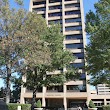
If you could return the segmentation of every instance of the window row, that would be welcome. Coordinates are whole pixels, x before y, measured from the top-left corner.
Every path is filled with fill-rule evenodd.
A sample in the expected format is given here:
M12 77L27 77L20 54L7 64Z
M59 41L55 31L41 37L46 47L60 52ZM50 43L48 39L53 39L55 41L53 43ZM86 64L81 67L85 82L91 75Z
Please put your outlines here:
M85 64L83 63L71 63L70 66L75 68L82 69L84 68Z
M69 18L71 19L66 19L65 22L66 23L79 22L81 22L81 18Z
M66 26L65 31L81 31L82 30L82 26L72 26L71 27L67 27Z
M36 2L33 2L33 5L37 5L46 4L46 0L42 1Z
M81 22L81 18L73 18L69 19L65 19L65 23L70 23L79 22L80 23ZM53 23L52 22L56 24L57 23L58 23L62 24L62 20L61 19L59 20L55 20L49 21L49 24Z
M33 8L33 11L46 11L46 8L44 7L40 8Z
M86 92L86 85L67 85L66 89L68 93L69 92ZM46 93L47 92L63 92L64 90L63 91L63 86L51 86L47 87ZM36 92L42 92L42 88L41 87L37 89L39 90ZM31 92L32 90L27 89L27 92Z
M80 4L78 3L74 3L76 4L67 4L66 3L65 8L71 8L76 7L80 7Z
M74 44L66 44L66 48L69 49L83 49L84 48L83 43L76 43Z
M78 34L74 35L66 35L65 39L67 40L78 39L83 39L83 38L82 34Z
M76 7L80 7L80 4L78 3L74 4L67 4L66 3L65 8L71 8ZM62 5L57 5L59 6L51 6L50 5L49 10L59 9L62 9Z
M84 53L83 52L81 53L73 53L74 56L79 59L84 59Z
M69 11L64 13L66 14L64 15L71 15L80 14L80 11ZM54 16L62 16L62 12L58 12L56 13L51 13L50 12L49 17Z

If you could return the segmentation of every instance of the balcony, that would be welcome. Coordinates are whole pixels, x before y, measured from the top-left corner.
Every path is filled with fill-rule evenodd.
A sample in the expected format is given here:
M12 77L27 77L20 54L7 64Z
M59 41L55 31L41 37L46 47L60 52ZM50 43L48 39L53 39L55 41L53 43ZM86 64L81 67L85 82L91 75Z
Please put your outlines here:
M48 17L48 20L58 20L63 18L60 16L55 16L53 17Z
M73 53L79 53L84 52L84 49L66 49L69 51Z
M39 15L44 14L45 14L45 11L38 11L37 14L41 14Z
M73 62L69 62L72 63L80 63L84 62L84 59L77 59Z
M81 22L73 22L75 23L71 22L73 23L65 23L65 27L72 26L77 26L81 25Z
M54 3L49 3L49 6L56 6L61 5L61 2L58 2Z
M82 34L82 30L80 31L68 31L64 32L64 35L69 35L78 34Z
M33 8L42 8L47 6L44 4L40 4L42 5L34 5Z
M80 3L80 0L74 0L72 1L65 1L64 4L69 4L76 3Z
M86 84L86 82L81 80L76 80L78 81L70 81L64 84L68 85L66 86L71 85L82 85Z
M80 8L78 7L71 7L69 8L65 8L65 11L69 11L80 10Z
M67 93L66 94L67 99L68 98L81 99L87 99L87 95L88 97L87 92L69 92Z
M54 92L52 93L45 93L45 97L48 98L63 98L64 97L64 93L62 93L64 92L60 93L56 92L58 93Z
M28 93L24 93L23 96L26 98L32 98L33 95L32 92L26 92ZM43 93L36 93L36 98L39 98L43 97Z
M78 18L82 16L79 14L75 14L73 15L65 15L65 17L64 15L65 19L72 18Z
M84 41L81 39L73 39L69 40L64 40L64 44L68 44L75 43L82 43Z
M49 10L48 13L52 13L61 12L61 9L56 9L52 10Z

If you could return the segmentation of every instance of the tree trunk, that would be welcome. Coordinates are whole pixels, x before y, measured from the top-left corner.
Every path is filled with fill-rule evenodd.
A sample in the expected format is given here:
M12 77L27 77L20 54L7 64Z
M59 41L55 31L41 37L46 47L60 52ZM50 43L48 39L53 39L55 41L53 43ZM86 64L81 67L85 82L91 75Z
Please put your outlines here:
M11 71L9 64L6 68L7 68L7 72L6 85L6 103L9 103L10 101L10 96L11 92L10 91L10 85L11 87L10 83Z
M10 101L10 78L8 74L7 78L7 82L6 86L7 84L6 89L6 103L9 103Z
M36 93L37 89L34 89L33 92L32 102L31 106L31 110L34 110L36 99Z

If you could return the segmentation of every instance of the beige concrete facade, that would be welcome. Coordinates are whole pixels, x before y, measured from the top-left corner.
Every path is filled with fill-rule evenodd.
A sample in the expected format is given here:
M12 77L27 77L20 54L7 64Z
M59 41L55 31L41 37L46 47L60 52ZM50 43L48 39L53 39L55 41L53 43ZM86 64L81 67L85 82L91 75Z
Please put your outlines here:
M90 99L89 96L90 93L88 84L86 84L86 79L88 79L88 77L85 72L83 68L84 64L85 66L84 53L84 48L86 44L85 30L84 21L83 5L82 0L30 0L30 11L36 10L37 14L41 14L46 20L46 22L48 25L52 22L56 23L60 22L62 28L62 32L64 36L65 34L64 44L64 48L65 48L73 53L77 58L74 62L69 62L73 65L79 68L79 70L82 74L82 79L81 79L77 81L71 81L64 84L62 88L61 86L62 90L57 90L60 87L51 88L52 89L44 87L43 87L41 92L39 92L36 94L36 98L42 100L42 106L47 106L52 105L50 104L56 100L61 102L58 103L63 105L62 106L64 105L65 109L69 108L70 107L76 103L82 104L87 102L88 103ZM27 89L22 87L21 92L21 98L20 103L25 103L27 99L31 99L32 97L32 92L27 90ZM47 73L50 74L57 74L60 72L56 71L52 73Z
M105 84L99 84L96 86L96 90L92 91L91 92L90 96L89 96L92 101L93 99L93 101L97 107L99 107L103 105L109 105L110 103L110 87L109 87Z

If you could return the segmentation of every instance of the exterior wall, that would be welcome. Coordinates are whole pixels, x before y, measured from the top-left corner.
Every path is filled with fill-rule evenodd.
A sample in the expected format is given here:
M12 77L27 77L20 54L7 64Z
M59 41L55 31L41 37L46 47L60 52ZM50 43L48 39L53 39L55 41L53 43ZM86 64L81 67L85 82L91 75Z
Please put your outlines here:
M106 87L108 86L105 84L98 84L97 87L97 94L100 95L110 95L110 87Z
M110 87L106 87L108 86L105 84L98 84L96 87L96 91L92 91L94 92L91 91L91 94L89 96L90 99L93 100L93 101L97 107L99 107L103 105L109 105L110 103Z
M75 55L78 57L74 62L69 62L73 65L77 67L78 67L79 65L80 69L79 71L84 75L85 73L85 77L81 80L77 81L71 81L63 85L63 91L61 92L55 91L47 92L47 91L46 87L43 87L43 92L39 93L36 94L36 98L41 98L42 100L42 105L45 106L46 104L45 99L52 98L58 98L63 99L63 103L66 110L67 108L67 104L69 99L80 99L84 100L89 101L88 97L89 89L89 85L86 84L86 79L88 79L88 77L82 67L83 66L85 65L84 52L85 54L84 48L86 44L85 30L84 21L83 5L82 0L69 0L71 1L61 0L57 1L57 0L53 3L49 3L49 0L30 0L30 11L36 10L37 14L40 14L44 16L48 25L51 21L56 22L59 20L61 24L62 28L62 34L66 36L64 40L64 48L65 48L70 51ZM22 87L21 98L21 103L24 103L24 98L31 98L32 96L32 92L26 92L26 89L23 93L23 89ZM86 91L80 91L70 90L66 90L70 87L67 86L74 87L76 86L74 85L79 86L81 85L86 87ZM33 5L33 2L39 2L43 1L42 3L37 5ZM51 74L55 74L53 73L48 73Z

